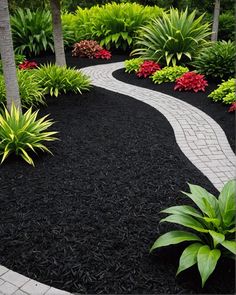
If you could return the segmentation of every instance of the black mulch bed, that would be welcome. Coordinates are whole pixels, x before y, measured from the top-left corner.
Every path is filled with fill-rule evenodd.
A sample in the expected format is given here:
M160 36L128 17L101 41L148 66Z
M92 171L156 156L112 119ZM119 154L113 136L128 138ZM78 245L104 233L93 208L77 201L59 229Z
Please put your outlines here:
M216 190L203 174L195 168L183 154L176 143L172 128L164 116L151 107L134 99L98 88L93 88L92 91L83 95L62 95L56 99L48 99L48 106L41 110L41 116L49 112L56 122L54 129L59 131L60 140L49 145L55 156L44 154L34 158L36 167L31 167L20 160L12 157L1 166L0 181L1 185L0 198L0 264L46 284L73 292L92 294L194 294L198 293L219 294L234 293L234 263L225 259L221 262L203 290L200 287L199 276L195 268L176 278L175 274L178 263L178 257L183 247L167 247L150 256L148 250L158 236L174 227L166 224L158 225L160 218L159 211L169 206L186 203L186 198L178 192L188 189L186 182L199 184L215 194Z
M124 82L154 90L173 96L190 104L200 109L214 119L221 127L224 131L228 139L230 145L235 152L235 113L228 113L229 105L225 105L221 103L216 103L207 97L211 92L217 88L217 83L209 81L209 85L206 89L206 92L197 92L199 93L174 91L174 83L163 83L159 85L153 83L151 79L147 78L145 79L139 78L134 74L128 74L122 69L113 73L114 77Z

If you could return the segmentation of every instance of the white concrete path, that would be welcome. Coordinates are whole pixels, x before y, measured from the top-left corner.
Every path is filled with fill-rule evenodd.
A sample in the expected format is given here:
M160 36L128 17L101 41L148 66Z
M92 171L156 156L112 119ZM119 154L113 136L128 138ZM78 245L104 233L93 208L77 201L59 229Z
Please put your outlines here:
M152 90L132 85L119 81L112 76L113 71L124 68L124 62L117 62L119 63L106 64L93 66L82 69L83 72L91 77L93 85L104 88L111 91L127 95L150 105L162 113L170 123L174 131L177 143L183 152L189 159L212 183L219 191L225 182L235 177L235 172L236 158L229 144L225 134L221 127L209 116L197 108L185 102L171 96Z
M124 67L122 62L117 63L93 66L81 70L92 78L92 84L109 90L129 96L142 101L150 105L158 110L165 116L172 126L175 134L176 140L182 151L197 168L204 173L217 189L221 189L224 182L235 177L235 168L236 158L230 147L224 132L218 124L207 115L198 109L180 100L162 93L131 85L117 80L112 76L112 72ZM70 293L45 285L6 268L0 265L0 294L15 295L70 295Z

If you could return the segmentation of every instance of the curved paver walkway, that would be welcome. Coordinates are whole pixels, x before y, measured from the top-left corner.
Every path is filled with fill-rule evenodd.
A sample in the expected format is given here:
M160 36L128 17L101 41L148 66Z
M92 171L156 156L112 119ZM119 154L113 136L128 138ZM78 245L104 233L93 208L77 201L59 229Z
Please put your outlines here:
M224 183L235 176L235 168L236 158L228 143L225 134L219 125L210 117L198 109L178 99L159 92L135 86L116 80L112 75L113 72L124 67L123 62L110 64L98 65L82 69L83 72L91 77L93 85L126 95L142 101L152 106L162 113L168 120L173 127L177 142L183 152L196 167L206 175L219 191ZM51 287L33 280L0 265L0 294L15 295L70 295L70 293Z
M93 85L104 88L111 91L127 95L151 105L163 114L171 124L174 131L177 143L183 152L189 159L212 183L219 191L225 182L235 177L235 170L236 158L230 146L223 130L213 119L203 112L195 107L189 104L171 96L155 91L132 85L119 81L112 76L112 72L124 67L123 61L118 63L106 64L93 66L82 69L83 72L91 77Z

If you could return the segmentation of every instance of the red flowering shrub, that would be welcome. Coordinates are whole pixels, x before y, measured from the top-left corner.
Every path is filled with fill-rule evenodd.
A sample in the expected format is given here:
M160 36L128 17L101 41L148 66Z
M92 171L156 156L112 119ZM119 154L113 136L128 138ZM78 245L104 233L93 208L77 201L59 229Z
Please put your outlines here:
M205 79L204 75L199 74L195 72L188 72L184 74L181 77L176 79L176 86L175 84L174 90L185 91L189 91L193 90L195 92L201 91L205 91L205 87L209 85Z
M236 111L236 102L233 102L230 107L228 111L228 112L232 112Z
M95 54L95 58L107 59L107 60L111 58L111 54L108 50L104 49L101 50L96 52Z
M19 69L23 70L36 68L38 66L37 63L33 61L28 61L26 60L20 64L19 65Z
M87 57L93 59L95 56L95 54L103 49L96 41L92 40L83 40L73 45L72 56Z
M161 69L160 65L153 61L144 61L140 66L138 71L137 74L138 77L144 77L144 78L148 77L156 72L156 71Z

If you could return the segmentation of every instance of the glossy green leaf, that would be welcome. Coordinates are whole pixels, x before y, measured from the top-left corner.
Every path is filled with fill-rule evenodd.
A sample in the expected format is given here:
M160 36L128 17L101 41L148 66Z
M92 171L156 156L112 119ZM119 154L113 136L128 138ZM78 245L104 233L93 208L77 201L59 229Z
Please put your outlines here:
M203 288L205 284L210 275L212 274L215 269L217 263L221 255L221 253L219 249L215 249L211 250L206 244L199 249L197 256L197 259L198 269L200 273L202 282L202 286Z
M216 232L212 230L209 230L209 234L210 234L213 240L214 246L214 248L219 244L223 242L225 240L225 236L223 234Z
M172 231L170 232L169 232L160 236L155 242L151 248L150 252L151 251L155 250L154 249L162 247L167 246L174 244L176 244L187 241L201 241L201 240L198 236L188 232L182 231Z
M221 245L227 249L231 252L236 255L236 243L233 239L232 241L230 240L223 240L225 241L221 242Z
M179 262L179 266L176 275L197 263L197 254L200 247L202 247L202 244L198 243L194 243L190 245L183 251L183 252L180 258Z

